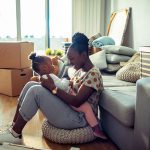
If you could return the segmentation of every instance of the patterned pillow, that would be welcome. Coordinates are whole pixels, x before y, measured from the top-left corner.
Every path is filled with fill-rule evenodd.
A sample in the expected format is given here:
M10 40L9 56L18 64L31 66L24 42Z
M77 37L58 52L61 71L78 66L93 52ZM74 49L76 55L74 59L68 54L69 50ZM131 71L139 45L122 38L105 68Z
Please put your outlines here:
M131 62L140 62L140 53L138 52L136 53L126 62L124 62L124 64L122 66L126 65Z
M116 74L117 79L118 79L130 82L136 82L139 78L140 80L140 62L131 62L121 68Z

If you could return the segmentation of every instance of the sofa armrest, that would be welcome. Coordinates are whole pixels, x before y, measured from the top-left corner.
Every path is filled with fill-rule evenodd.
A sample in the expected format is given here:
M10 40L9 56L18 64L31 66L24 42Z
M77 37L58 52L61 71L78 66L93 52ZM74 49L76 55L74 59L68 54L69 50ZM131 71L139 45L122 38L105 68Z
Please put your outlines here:
M134 141L135 142L134 145L135 147L132 149L149 150L150 150L150 77L146 77L148 78L143 78L137 81L137 85L136 106L135 116L135 120Z

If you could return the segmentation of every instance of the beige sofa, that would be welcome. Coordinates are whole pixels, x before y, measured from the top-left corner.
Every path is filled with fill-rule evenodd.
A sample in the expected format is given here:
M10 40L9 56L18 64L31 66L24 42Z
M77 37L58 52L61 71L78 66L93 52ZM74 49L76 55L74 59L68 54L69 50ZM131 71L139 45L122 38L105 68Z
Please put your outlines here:
M107 134L110 139L117 145L120 150L150 150L150 77L141 79L138 80L136 84L122 81L121 80L117 80L115 76L103 76L105 90L102 93L99 103L101 120L101 124L103 129Z

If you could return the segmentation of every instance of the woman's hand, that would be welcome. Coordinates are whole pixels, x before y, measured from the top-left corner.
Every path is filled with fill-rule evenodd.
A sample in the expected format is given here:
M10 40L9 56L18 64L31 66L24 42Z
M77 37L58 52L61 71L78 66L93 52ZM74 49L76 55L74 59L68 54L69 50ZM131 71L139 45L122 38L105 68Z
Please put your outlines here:
M50 76L51 75L46 75L47 77L47 79L46 79L42 77L41 78L40 77L41 85L51 91L56 88L56 87L53 80Z

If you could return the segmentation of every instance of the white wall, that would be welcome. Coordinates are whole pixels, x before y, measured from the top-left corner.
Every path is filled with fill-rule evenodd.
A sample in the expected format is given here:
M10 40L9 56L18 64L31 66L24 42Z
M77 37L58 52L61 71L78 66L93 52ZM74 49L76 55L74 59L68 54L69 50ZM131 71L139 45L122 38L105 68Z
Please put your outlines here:
M139 46L144 46L142 45L149 46L150 46L150 0L124 0L126 1L120 0L106 0L105 3L105 31L106 31L108 24L111 12L116 11L122 9L131 7L131 13L128 26L127 27L127 32L125 37L125 41L123 45L125 45L133 48L137 50L139 49Z

